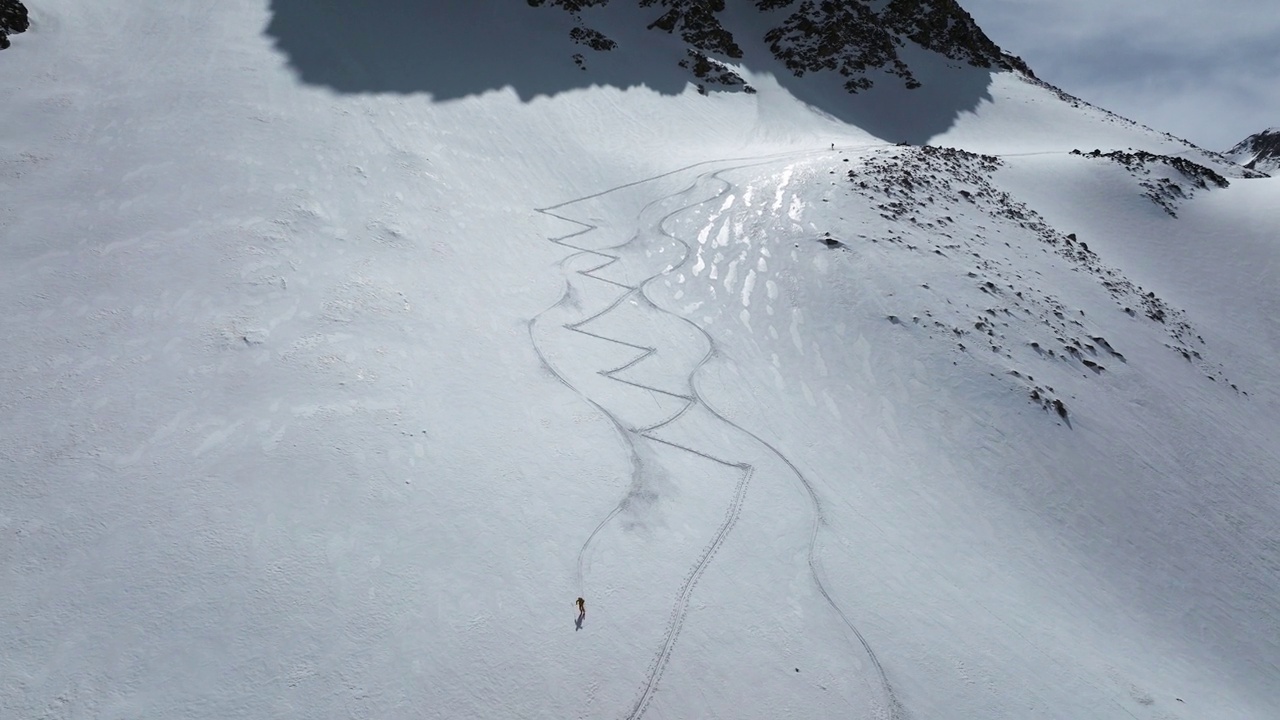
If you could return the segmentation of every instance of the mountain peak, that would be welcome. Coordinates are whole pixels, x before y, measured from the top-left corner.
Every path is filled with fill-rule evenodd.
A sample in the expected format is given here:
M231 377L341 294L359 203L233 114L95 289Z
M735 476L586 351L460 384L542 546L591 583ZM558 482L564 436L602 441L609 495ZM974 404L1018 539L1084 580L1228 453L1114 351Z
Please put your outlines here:
M1273 173L1280 169L1280 127L1273 127L1250 136L1242 141L1225 153L1227 157L1247 168L1267 173Z

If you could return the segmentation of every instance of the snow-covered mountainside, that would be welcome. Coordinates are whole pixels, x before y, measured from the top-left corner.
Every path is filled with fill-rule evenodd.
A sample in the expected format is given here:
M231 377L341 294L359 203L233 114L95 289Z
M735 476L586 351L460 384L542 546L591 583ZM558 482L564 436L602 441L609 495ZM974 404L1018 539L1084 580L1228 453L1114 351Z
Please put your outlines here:
M1280 705L1279 356L1280 181L1076 99L985 52L986 66L938 39L981 34L954 3L408 0L43 1L30 4L31 28L0 60L0 717L327 717L1121 718L1271 718ZM813 25L848 14L866 23Z
M1270 174L1280 171L1280 126L1252 135L1239 143L1226 153L1227 157L1247 168Z

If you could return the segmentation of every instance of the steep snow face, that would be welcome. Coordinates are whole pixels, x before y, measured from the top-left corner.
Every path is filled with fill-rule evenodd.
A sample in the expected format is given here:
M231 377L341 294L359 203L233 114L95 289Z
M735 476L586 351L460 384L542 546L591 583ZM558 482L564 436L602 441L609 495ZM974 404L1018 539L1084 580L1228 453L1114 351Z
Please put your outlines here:
M1226 153L1227 157L1248 168L1267 173L1273 173L1280 170L1280 128L1272 128L1251 136L1240 142Z
M701 93L678 63L689 43L648 25L657 7L617 2L583 9L583 21L619 44L580 67L564 52L576 20L566 11L507 2L221 0L216 2L42 0L0 80L0 537L0 717L532 717L1271 718L1280 702L1275 634L1280 413L1276 183L1015 73L955 66L936 52L903 47L921 88L886 82L850 96L838 72L731 65L757 92ZM772 15L729 3L721 16L746 57L767 58ZM947 147L896 147L901 138Z
M824 575L884 662L884 644L907 653L935 672L888 671L907 710L933 717L1018 717L1000 697L970 692L969 657L985 656L983 675L995 688L1015 681L1028 690L1034 716L1181 716L1186 686L1213 696L1204 712L1260 716L1274 699L1275 644L1251 633L1276 611L1273 539L1265 516L1277 507L1274 489L1253 480L1275 468L1276 383L1255 370L1280 334L1266 290L1223 296L1230 273L1252 262L1274 263L1276 210L1249 212L1251 231L1203 234L1225 216L1194 209L1211 197L1245 208L1270 189L1247 181L1209 190L1181 208L1191 222L1169 218L1126 170L1067 155L1000 158L942 150L890 150L844 153L722 173L726 196L673 219L669 231L692 247L692 260L652 284L654 301L703 325L723 359L703 373L698 395L738 424L770 439L822 494L829 532ZM1234 517L1255 502L1268 509L1237 525L1206 508L1232 506ZM945 611L947 629L918 636L907 628L933 624ZM1034 665L1047 672L1031 681L1017 669ZM1076 177L1099 188L1073 187Z

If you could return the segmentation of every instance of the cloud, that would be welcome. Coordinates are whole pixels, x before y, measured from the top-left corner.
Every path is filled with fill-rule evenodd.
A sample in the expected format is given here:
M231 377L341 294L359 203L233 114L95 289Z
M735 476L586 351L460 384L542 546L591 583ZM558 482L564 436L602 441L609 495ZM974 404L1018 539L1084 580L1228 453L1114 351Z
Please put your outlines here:
M961 0L990 37L1008 51L1023 57L1041 78L1091 102L1148 125L1184 137L1210 149L1224 150L1250 134L1280 123L1280 13L1267 11L1270 3L1253 0L1162 0L1158 2L1117 2L1111 0Z

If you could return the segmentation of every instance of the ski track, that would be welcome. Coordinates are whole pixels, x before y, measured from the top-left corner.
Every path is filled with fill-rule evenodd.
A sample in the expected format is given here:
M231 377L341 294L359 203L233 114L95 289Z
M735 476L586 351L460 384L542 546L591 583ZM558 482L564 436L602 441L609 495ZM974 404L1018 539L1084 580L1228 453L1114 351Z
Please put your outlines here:
M608 418L631 453L633 480L640 471L636 437L687 452L742 472L724 516L711 540L701 551L676 594L661 646L648 666L636 701L624 717L629 720L641 719L653 699L684 624L693 591L740 516L755 467L747 462L727 459L652 434L676 421L697 405L703 408L716 420L750 438L787 466L808 497L814 513L806 557L812 581L829 606L854 636L875 669L890 720L901 720L906 715L883 667L870 644L828 591L817 554L819 531L826 522L822 503L811 481L774 445L723 416L701 396L697 382L701 369L719 352L713 337L693 321L661 308L646 293L649 284L660 276L685 266L693 253L690 244L667 230L667 223L680 214L722 198L736 187L721 174L774 162L831 153L825 150L705 161L538 210L542 214L583 227L580 231L548 239L553 243L575 251L562 262L583 255L599 256L604 262L576 273L625 290L602 310L583 319L562 326L567 330L636 350L640 355L620 366L597 372L613 381L682 400L685 407L667 419L646 427L630 428L600 403L575 385L553 365L537 341L536 326L541 317L566 301L573 289L567 284L561 300L528 322L531 342L544 367L566 386ZM558 213L562 208L710 165L723 166L696 176L691 186L652 201L641 210L637 221L658 204L689 194L710 181L723 185L713 196L684 205L660 218L651 231L678 244L685 250L681 260L649 276L633 287L594 274L622 260L615 252L645 237L645 228L620 245L596 250L576 245L569 241L595 231L599 227ZM706 341L708 349L686 376L688 396L616 377L620 373L657 353L659 349L589 332L581 327L616 310L627 299L641 299L649 308L693 328ZM580 593L585 596L585 567L589 551L599 533L625 508L625 497L605 516L585 540L578 553L576 577ZM892 145L837 148L870 151Z

